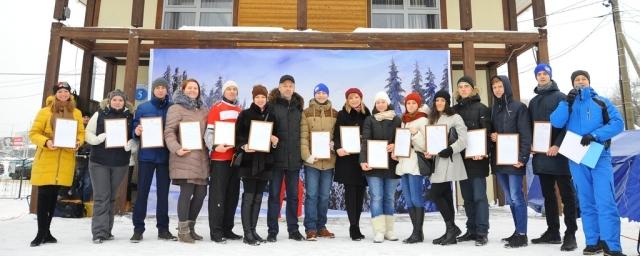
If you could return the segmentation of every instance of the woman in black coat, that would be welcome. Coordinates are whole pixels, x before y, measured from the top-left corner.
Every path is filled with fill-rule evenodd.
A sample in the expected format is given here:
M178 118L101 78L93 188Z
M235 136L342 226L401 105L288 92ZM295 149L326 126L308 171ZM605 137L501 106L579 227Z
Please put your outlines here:
M258 245L262 242L267 242L256 233L256 227L262 200L262 195L271 176L270 170L273 164L273 157L271 153L257 152L248 148L248 143L251 124L252 120L272 122L275 130L275 115L271 114L271 109L267 103L267 99L268 91L263 85L255 85L252 91L253 102L249 108L242 111L237 118L236 127L236 152L242 154L239 170L243 185L244 192L243 192L241 208L241 218L244 234L243 242L252 245ZM278 138L272 134L271 142L274 147L278 142Z
M335 180L340 183L344 184L345 192L345 204L350 224L349 232L350 238L354 241L360 241L365 237L361 232L359 226L359 222L362 210L363 202L367 183L362 171L359 160L359 154L349 154L342 148L341 139L340 126L359 126L362 134L362 126L366 117L370 116L370 111L362 102L362 92L356 88L350 88L345 92L346 102L343 108L338 114L334 130L334 146L338 156L335 165Z

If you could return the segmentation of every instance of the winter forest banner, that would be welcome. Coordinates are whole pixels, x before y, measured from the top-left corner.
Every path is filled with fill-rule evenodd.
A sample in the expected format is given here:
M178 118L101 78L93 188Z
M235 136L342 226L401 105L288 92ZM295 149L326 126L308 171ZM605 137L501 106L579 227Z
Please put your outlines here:
M306 49L152 49L151 56L149 82L162 76L170 82L170 93L178 89L182 79L193 78L199 81L202 87L202 95L206 104L210 106L221 99L223 82L233 79L239 86L238 104L244 109L251 104L251 88L257 84L263 84L270 90L277 87L280 75L291 74L296 80L296 92L307 101L313 97L313 87L321 82L328 86L330 91L329 99L336 110L341 110L345 102L344 92L349 88L356 87L363 91L365 104L371 109L374 105L373 99L376 92L384 90L389 96L398 115L404 111L404 96L415 91L423 95L424 103L430 106L437 91L443 89L451 91L450 72L450 53L446 50L328 50ZM343 210L343 188L334 183L331 196L331 209ZM405 213L404 199L398 186L397 194L397 210ZM433 208L429 202L426 208ZM156 204L150 204L150 208L154 208ZM147 95L151 96L150 87Z

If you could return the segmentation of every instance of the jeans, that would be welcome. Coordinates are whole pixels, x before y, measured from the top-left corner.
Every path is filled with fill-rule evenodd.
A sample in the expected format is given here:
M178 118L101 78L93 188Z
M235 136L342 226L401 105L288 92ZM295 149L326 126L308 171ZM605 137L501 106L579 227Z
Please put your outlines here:
M468 231L474 234L487 235L489 228L489 206L486 191L486 177L471 177L466 180L460 181L460 188L462 196L464 200L464 207L467 218L466 226Z
M330 192L333 179L334 169L321 170L311 167L305 165L305 176L304 178L306 193L304 204L304 209L305 213L304 224L306 231L318 231L323 228L326 228Z
M299 170L289 170L276 168L272 170L272 177L269 183L268 207L267 218L268 230L269 234L276 234L279 232L278 217L281 207L280 196L279 197L282 184L283 176L286 178L286 213L287 229L289 233L298 231L297 204L298 206L298 188Z
M505 203L509 204L516 229L516 232L520 234L527 234L527 205L524 197L523 188L523 181L524 175L511 175L498 173L496 175L501 188L505 196Z
M382 215L393 215L394 211L394 197L397 186L400 180L397 179L385 178L370 176L366 177L369 186L370 204L370 210L372 218Z
M422 175L417 175L405 174L401 176L401 183L402 193L405 199L408 208L417 207L424 207L423 184L425 179Z
M170 183L168 164L160 164L140 161L138 164L138 192L137 197L133 211L132 220L134 227L134 231L141 232L145 232L145 225L144 221L147 214L147 204L154 173L156 177L156 195L157 199L156 210L156 227L160 230L168 230L169 226L168 207L168 198Z

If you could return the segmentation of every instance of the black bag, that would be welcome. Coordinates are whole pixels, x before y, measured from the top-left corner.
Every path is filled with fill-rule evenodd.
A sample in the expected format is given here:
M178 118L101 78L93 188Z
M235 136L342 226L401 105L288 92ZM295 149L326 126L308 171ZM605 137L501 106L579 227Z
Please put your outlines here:
M54 217L73 218L81 218L85 216L85 211L84 204L79 200L58 200L54 213Z
M244 152L242 151L236 151L232 157L230 165L232 167L240 167L242 162Z
M428 159L425 157L423 152L421 152L415 151L416 154L418 159L418 163L420 175L428 177L432 175L434 172L435 166L433 159Z

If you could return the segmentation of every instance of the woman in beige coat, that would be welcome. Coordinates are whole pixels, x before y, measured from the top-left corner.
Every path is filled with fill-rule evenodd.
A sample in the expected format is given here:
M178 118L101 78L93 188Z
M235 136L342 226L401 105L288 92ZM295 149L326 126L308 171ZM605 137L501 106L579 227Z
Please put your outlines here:
M202 237L198 235L194 232L195 221L202 207L204 199L207 193L207 181L209 170L208 157L204 147L198 150L186 149L181 145L179 128L181 122L200 122L200 134L204 134L208 111L203 104L200 94L200 84L194 79L187 79L182 82L181 89L177 91L174 97L174 104L168 110L164 133L165 143L170 152L169 163L170 177L173 181L173 185L180 185L180 194L177 207L179 222L179 230L178 237L181 242L185 242L192 243L196 240L202 240Z

